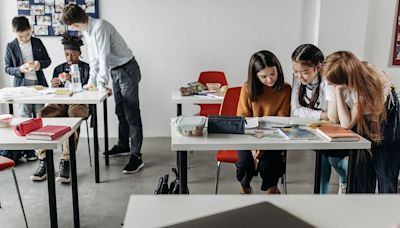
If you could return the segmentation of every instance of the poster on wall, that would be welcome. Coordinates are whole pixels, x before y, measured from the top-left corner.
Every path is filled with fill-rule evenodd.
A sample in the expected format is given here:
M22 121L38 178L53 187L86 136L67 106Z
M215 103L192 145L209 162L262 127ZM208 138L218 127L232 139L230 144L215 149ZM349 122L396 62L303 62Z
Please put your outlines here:
M65 5L72 4L76 4L85 10L88 15L95 18L99 18L98 12L99 12L98 4L98 0L17 0L17 5L18 15L22 15L27 17L30 22L32 26L33 31L36 36L57 36L61 35L67 31L70 34L77 34L78 32L69 26L63 25L60 21L60 16L63 9Z
M400 2L399 0L398 4L396 22L396 26L394 38L393 53L393 65L400 65Z

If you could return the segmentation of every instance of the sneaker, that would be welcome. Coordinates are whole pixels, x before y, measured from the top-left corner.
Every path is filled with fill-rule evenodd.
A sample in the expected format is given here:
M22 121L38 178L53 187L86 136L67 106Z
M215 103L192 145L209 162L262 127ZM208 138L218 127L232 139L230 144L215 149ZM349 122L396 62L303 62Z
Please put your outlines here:
M141 158L139 158L135 157L135 158L130 160L129 162L125 167L122 172L122 173L127 174L132 174L140 171L144 166L144 164Z
M47 174L46 161L44 158L42 161L41 159L39 165L37 169L33 174L31 177L31 180L34 181L42 181L46 179L47 178Z
M38 156L37 156L35 151L31 150L27 151L25 151L24 154L25 159L28 161L36 161L38 158Z
M122 147L118 145L114 145L114 147L110 150L108 152L104 152L103 155L108 155L109 157L120 156L124 156L129 155L131 154L130 149L129 147Z
M60 160L59 169L58 177L56 179L57 182L64 183L70 183L70 165L69 160Z
M339 188L338 193L339 195L344 194L346 194L347 188L347 184L345 184L339 183Z

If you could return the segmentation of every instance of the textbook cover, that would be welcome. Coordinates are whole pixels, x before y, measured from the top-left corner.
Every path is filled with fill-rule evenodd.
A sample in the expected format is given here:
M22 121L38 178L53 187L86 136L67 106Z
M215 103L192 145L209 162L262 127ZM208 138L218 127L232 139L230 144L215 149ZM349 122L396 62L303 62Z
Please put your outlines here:
M323 126L325 127L320 127L316 129L316 132L329 141L339 142L354 141L359 141L360 139L359 135L353 132L352 131L339 126Z
M315 134L311 131L305 128L295 127L290 127L286 128L279 128L280 133L288 140L307 140L316 139L318 138L316 134Z

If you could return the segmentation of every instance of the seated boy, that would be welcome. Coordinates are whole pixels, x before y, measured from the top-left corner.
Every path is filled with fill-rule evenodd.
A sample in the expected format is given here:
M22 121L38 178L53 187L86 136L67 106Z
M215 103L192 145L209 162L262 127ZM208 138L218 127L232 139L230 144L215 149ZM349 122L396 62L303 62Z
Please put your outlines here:
M64 51L67 62L60 65L55 68L51 82L52 87L63 87L64 83L59 76L64 75L66 82L71 80L71 76L68 74L71 64L78 64L79 68L82 85L87 84L89 77L89 65L79 59L81 54L80 47L84 44L79 36L74 36L64 35L62 42L64 46ZM74 104L70 105L64 104L49 104L40 111L39 115L43 117L80 117L84 119L87 119L89 115L89 109L87 105L81 104ZM69 148L68 139L64 144L59 167L59 173L56 181L63 183L69 183L70 181ZM45 180L47 176L46 165L45 150L39 150L39 166L31 178L31 180L36 181ZM79 128L75 133L75 145L77 149L79 134Z

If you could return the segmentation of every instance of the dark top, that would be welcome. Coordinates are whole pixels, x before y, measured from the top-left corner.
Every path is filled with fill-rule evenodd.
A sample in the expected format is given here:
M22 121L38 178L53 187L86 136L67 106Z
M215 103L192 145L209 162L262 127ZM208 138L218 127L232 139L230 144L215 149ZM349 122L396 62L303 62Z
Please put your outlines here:
M89 77L89 69L90 71L89 65L88 63L81 61L79 61L78 66L79 67L80 77L82 85L84 85L88 83ZM70 65L66 62L65 63L58 65L54 70L53 74L53 78L58 77L59 74L65 72L69 73L70 69ZM63 84L62 86L59 87L63 87Z
M17 39L14 39L13 41L7 44L5 59L5 72L10 75L14 76L13 86L15 87L24 85L24 74L20 72L19 67L24 64L22 54ZM40 62L40 70L36 72L38 80L38 85L48 86L47 82L42 69L47 68L51 64L51 60L49 56L45 47L40 39L33 37L32 36L31 40L33 59Z

